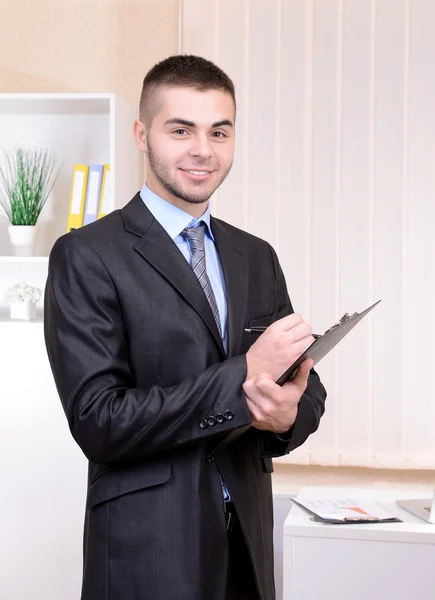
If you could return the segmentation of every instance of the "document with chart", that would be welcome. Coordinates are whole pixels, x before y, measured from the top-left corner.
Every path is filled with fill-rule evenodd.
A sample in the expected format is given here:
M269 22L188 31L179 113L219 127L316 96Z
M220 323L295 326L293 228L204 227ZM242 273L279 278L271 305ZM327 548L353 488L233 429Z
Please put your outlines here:
M327 523L339 524L362 523L378 523L401 522L401 520L377 503L371 500L348 497L338 498L305 498L299 496L291 500L296 504L300 506L306 510L318 520Z

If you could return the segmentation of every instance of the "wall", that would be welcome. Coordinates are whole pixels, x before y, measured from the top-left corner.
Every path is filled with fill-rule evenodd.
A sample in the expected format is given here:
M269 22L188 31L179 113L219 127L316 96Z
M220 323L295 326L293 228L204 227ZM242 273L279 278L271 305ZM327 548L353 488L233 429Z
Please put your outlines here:
M177 52L178 18L178 0L39 0L35 2L27 0L0 0L0 13L2 17L2 26L0 30L0 92L116 92L132 102L138 102L143 78L147 70L158 60Z

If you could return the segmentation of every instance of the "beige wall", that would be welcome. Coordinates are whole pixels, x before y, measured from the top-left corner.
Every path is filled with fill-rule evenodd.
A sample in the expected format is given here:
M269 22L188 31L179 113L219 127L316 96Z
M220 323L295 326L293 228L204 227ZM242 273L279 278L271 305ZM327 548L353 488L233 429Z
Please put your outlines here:
M142 80L146 72L154 63L168 55L177 53L178 31L178 0L0 0L0 92L115 92L134 102L138 101Z

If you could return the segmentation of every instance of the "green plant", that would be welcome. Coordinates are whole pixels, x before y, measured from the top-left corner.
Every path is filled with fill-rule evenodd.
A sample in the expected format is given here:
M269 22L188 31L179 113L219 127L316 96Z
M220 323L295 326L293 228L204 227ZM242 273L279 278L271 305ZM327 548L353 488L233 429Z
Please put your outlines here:
M0 204L4 211L6 216L12 225L35 225L47 200L59 173L59 169L55 168L56 160L52 153L46 149L24 149L19 147L13 150L4 150L2 163L0 163Z

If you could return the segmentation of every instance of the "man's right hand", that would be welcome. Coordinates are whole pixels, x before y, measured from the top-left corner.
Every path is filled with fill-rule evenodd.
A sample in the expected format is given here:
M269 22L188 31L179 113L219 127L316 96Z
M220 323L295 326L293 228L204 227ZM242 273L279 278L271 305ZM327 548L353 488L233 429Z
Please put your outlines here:
M247 352L247 380L252 379L261 373L267 373L276 381L288 368L314 341L312 334L312 327L298 314L294 313L279 320L269 326Z

